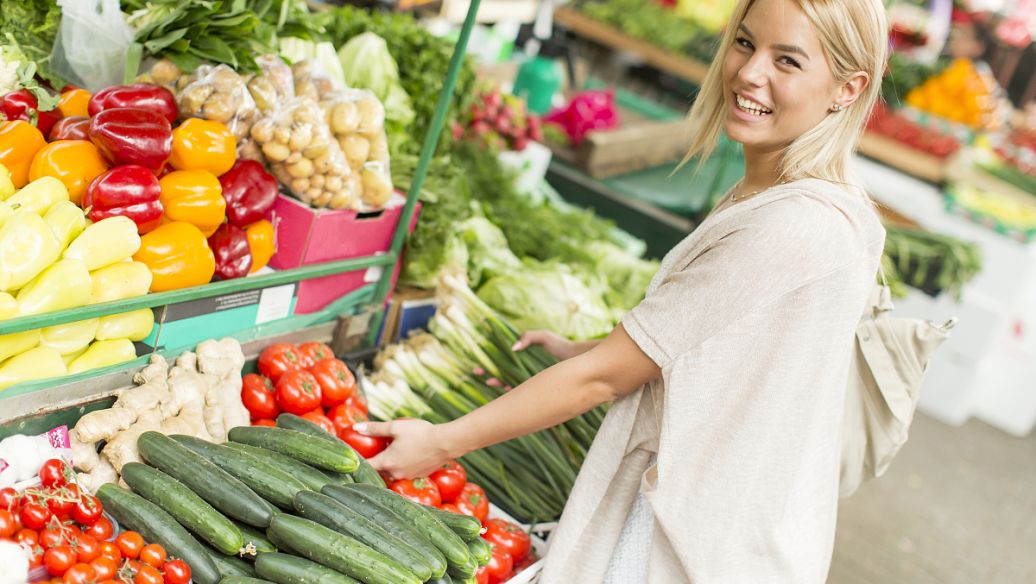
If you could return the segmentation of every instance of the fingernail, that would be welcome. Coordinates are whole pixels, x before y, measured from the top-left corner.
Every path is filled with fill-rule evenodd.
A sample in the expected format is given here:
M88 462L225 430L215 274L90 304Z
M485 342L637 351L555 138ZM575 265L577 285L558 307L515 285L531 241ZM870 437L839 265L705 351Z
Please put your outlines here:
M366 433L367 429L367 424L365 423L356 423L358 424L354 424L353 429L358 432L364 434Z
M513 350L511 351L516 351L520 350L521 346L521 342L519 341L514 344L511 349Z

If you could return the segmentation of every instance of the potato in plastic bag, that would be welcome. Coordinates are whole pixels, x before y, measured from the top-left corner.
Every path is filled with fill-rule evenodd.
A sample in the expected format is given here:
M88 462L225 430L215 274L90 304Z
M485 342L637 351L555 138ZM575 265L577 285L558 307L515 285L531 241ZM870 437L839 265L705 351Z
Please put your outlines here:
M197 117L220 122L227 126L239 141L245 140L257 115L256 105L242 77L226 65L211 66L203 65L190 75L177 94L177 104L182 117Z
M291 67L276 55L268 54L257 58L256 63L260 66L261 73L252 76L247 79L247 86L252 97L260 111L267 111L273 108L278 102L295 97L294 80Z
M149 59L150 62L143 68L143 72L136 77L135 82L144 83L149 83L161 86L174 92L174 95L178 90L177 85L181 78L185 78L186 74L176 65L171 60L164 59Z
M361 204L362 183L360 177L351 171L337 141L332 136L319 105L309 97L300 96L278 104L275 109L265 113L251 128L251 137L260 148L274 175L291 193L304 202L318 208L328 207L334 209L359 208Z
M294 92L296 96L306 96L318 102L328 98L336 93L344 89L341 85L335 82L320 66L317 62L309 59L304 59L293 64L291 68L294 81Z
M366 207L377 208L384 206L390 199L393 193L393 187L388 169L384 163L373 161L364 164L360 171L362 190L361 198Z

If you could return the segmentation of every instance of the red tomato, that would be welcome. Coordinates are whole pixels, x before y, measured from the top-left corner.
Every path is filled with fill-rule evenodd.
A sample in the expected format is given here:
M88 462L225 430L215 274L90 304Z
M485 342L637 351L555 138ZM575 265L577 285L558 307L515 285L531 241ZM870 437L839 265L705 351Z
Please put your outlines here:
M276 384L276 403L284 411L298 415L302 415L320 406L321 402L321 393L319 385L313 375L305 371L297 370L285 373Z
M328 411L327 415L331 420L336 430L336 433L340 433L344 429L352 426L353 424L367 420L367 415L366 411L353 405L349 404L347 399L346 403L337 406Z
M319 407L307 413L302 416L302 417L316 424L330 434L335 434L335 427L330 418L324 415L324 411Z
M96 575L95 577L99 580L113 579L116 575L118 571L118 563L110 558L102 556L93 560L90 564L93 568Z
M403 479L392 482L389 488L399 494L411 500L421 504L437 507L441 504L441 498L437 488L434 482L427 478L418 478L416 479Z
M53 494L56 496L46 499L46 505L52 514L62 520L68 519L75 504L74 497L68 495L68 490L63 488Z
M13 513L5 509L0 509L0 539L6 539L12 537L18 530L18 523Z
M100 542L110 539L113 534L113 527L110 521L102 515L97 521L83 530L83 533L92 537Z
M270 418L275 418L280 412L275 400L274 387L270 380L257 374L246 374L242 380L241 400L253 419Z
M486 566L482 566L477 569L475 580L476 578L476 584L488 584L489 580L489 576L488 571Z
M256 420L253 420L251 424L253 426L257 426L276 427L276 422L271 419L260 419Z
M260 355L258 361L258 369L260 374L268 378L276 385L282 376L289 371L296 371L303 368L303 363L296 347L289 343L275 343L265 348Z
M462 513L475 517L484 523L488 514L489 502L482 488L474 483L468 483L462 490L461 494L456 498L455 503Z
M7 510L12 510L19 500L20 496L14 488L10 487L6 487L0 490L0 508Z
M167 554L165 549L159 544L149 544L143 547L139 556L140 561L156 568L160 568L167 562Z
M345 442L351 447L361 456L366 459L371 458L385 449L389 443L389 439L382 437L368 436L360 433L354 430L352 425L348 425L341 428L338 433L338 437Z
M366 417L369 413L368 407L364 397L360 393L355 393L347 399L345 403L351 407L361 410Z
M326 408L331 408L343 403L354 394L356 387L355 378L347 366L341 361L333 357L317 361L309 370L318 381L322 392L322 405Z
M63 528L58 525L50 525L39 533L39 544L45 549L49 549L67 543L65 537Z
M74 539L73 547L76 551L79 563L88 563L97 558L100 554L99 544L95 538L85 534L81 534Z
M91 584L94 582L96 575L94 568L88 563L77 563L70 567L68 571L64 575L63 584Z
M118 546L114 542L108 541L101 541L99 544L100 557L104 557L112 560L120 564L122 560L122 554Z
M318 342L309 342L298 345L298 352L307 368L311 367L316 363L324 359L334 358L334 352L328 345Z
M455 504L451 503L443 503L440 507L443 511L447 511L454 514L463 515L464 513Z
M460 494L467 481L466 471L455 461L449 461L430 475L430 479L435 482L439 490L443 503L452 503Z
M42 486L46 488L54 488L63 486L67 483L71 470L63 460L59 459L50 459L43 463L38 473Z
M20 544L24 547L33 548L39 545L39 536L38 531L26 528L22 528L16 532L14 538L15 542Z
M24 527L38 531L44 529L52 516L51 511L44 505L26 500L23 504L20 510L20 516L21 522Z
M76 562L77 556L71 546L64 545L54 547L48 550L44 553L43 560L49 574L53 576L63 576Z
M136 574L133 580L133 584L163 584L163 577L160 571L156 568L150 565L142 565L140 569Z
M515 564L519 564L528 556L531 545L530 537L521 527L503 519L493 518L483 523L487 531L481 537L510 554Z
M488 580L489 584L496 584L504 582L510 577L513 570L513 561L511 557L508 553L497 546L491 544L492 550L492 555L490 561L485 567L488 574Z
M172 560L166 563L163 568L165 584L186 584L190 581L191 575L191 568L182 560L176 560Z
M143 538L139 533L132 531L127 531L119 534L115 539L115 543L124 558L133 559L137 559L141 551L145 544Z
M102 516L103 510L103 506L97 498L89 494L81 494L80 501L76 504L72 510L72 517L76 522L86 526L92 525Z

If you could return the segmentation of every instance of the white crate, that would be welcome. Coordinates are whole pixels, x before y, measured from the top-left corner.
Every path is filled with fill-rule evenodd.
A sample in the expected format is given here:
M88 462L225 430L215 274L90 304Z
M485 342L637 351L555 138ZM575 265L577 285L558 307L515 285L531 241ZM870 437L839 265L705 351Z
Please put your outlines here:
M507 580L507 584L533 584L538 581L544 565L544 558L548 549L548 545L546 541L534 533L542 533L551 531L557 524L538 524L534 526L522 524L499 508L491 503L489 514L489 518L498 518L518 524L528 531L534 531L530 535L532 550L539 559L535 562Z

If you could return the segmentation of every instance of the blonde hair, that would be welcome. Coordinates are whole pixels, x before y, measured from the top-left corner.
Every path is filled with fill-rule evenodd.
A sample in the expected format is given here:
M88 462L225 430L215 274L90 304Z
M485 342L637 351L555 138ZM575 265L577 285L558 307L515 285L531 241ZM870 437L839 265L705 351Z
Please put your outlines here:
M882 0L794 0L807 17L818 37L834 79L843 84L856 72L866 72L870 81L856 101L841 111L827 115L820 123L797 138L787 147L781 157L779 169L781 182L810 178L817 178L850 186L863 187L850 175L849 164L872 108L878 98L888 50L888 26ZM739 0L723 34L720 46L689 115L695 132L686 160L698 155L704 160L714 151L726 118L726 97L723 85L723 63L735 40L739 28L754 0Z

